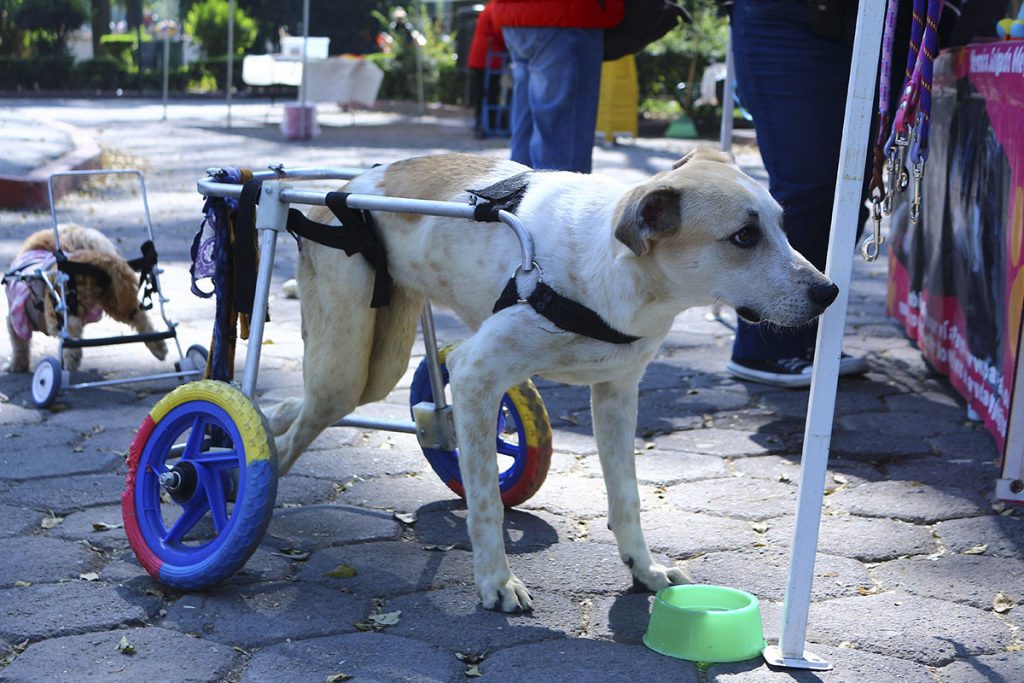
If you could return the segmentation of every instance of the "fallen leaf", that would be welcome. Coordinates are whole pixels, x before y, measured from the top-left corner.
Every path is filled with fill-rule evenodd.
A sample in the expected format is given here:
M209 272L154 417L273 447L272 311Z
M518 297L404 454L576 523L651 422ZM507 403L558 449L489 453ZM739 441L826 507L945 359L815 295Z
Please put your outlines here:
M324 683L337 683L350 680L353 678L353 675L347 673L340 672L328 675L324 680Z
M839 474L833 474L833 480L837 483L841 485L848 483L848 479L844 476Z
M760 521L758 522L752 522L751 527L755 532L761 534L765 533L769 530L769 526L766 522Z
M374 630L374 625L370 623L366 622L353 622L353 626L360 631L370 631Z
M103 522L92 522L92 529L95 531L106 531L118 529L123 527L123 524L110 524Z
M20 588L25 587L32 586L31 582L18 580L14 583L14 587Z
M289 547L290 548L281 548L279 553L272 553L275 555L282 556L294 561L300 562L308 560L311 554L310 551L303 550Z
M65 519L51 512L50 516L46 517L42 520L40 524L43 529L52 529L60 525Z
M987 544L981 544L969 548L963 551L963 554L968 555L980 555L986 552L988 547Z
M238 652L243 655L248 657L250 654L248 651L239 646L233 646L233 648L232 649Z
M784 473L780 473L777 478L779 482L783 483L787 483L791 482L791 478L787 475Z
M474 664L468 667L465 672L465 677L480 677L483 675L479 670L479 666Z
M399 609L398 611L369 616L369 620L379 626L388 626L397 624L399 620L401 612Z
M864 596L877 594L881 590L877 587L872 587L858 586L857 591L859 594Z
M358 574L357 570L351 566L346 564L340 564L334 569L325 573L324 576L335 578L352 578Z
M403 513L395 512L394 517L399 521L405 524L411 525L415 523L417 518L415 513Z
M89 572L87 573L83 573L79 575L79 578L83 580L92 582L93 581L98 581L100 578L97 572Z
M997 613L1005 613L1017 605L1016 601L1012 598L1001 592L997 592L993 600L993 610Z
M122 636L118 643L116 647L118 651L125 655L132 655L136 654L136 650L134 646L130 644L126 636Z
M446 552L455 549L457 545L451 544L453 545L427 545L423 546L423 550Z

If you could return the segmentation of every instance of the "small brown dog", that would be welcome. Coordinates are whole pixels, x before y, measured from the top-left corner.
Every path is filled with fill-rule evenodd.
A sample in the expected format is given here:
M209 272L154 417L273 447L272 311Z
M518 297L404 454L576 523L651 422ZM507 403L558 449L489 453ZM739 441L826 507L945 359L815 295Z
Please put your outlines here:
M70 225L60 228L60 247L70 261L95 266L74 275L76 293L74 310L69 310L67 331L72 338L80 338L85 323L97 321L104 312L115 320L129 325L140 333L154 332L153 327L137 296L139 284L137 275L106 236L94 229ZM17 281L8 277L7 292L9 311L7 325L12 347L12 356L6 369L11 372L28 372L30 367L30 345L32 332L37 331L56 337L64 318L55 308L55 301L45 284L39 280ZM48 229L33 233L23 242L12 268L28 275L42 266L53 284L57 271L53 256L55 249L54 232ZM81 363L82 349L78 348L64 348L63 363L66 370L76 371ZM145 344L157 359L163 360L168 353L164 340L154 340Z

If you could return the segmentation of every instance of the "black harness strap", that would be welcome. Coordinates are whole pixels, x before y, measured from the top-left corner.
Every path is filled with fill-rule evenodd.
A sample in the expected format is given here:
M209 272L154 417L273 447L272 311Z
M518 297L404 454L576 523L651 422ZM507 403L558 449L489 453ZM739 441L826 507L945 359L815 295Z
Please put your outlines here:
M252 314L258 268L256 254L256 237L255 216L263 182L259 180L250 180L243 185L238 201L234 230L233 258L235 263L234 272L234 304L236 312L248 315Z
M148 240L141 245L142 256L128 261L128 265L140 275L139 282L139 287L142 292L140 306L141 310L150 310L153 306L152 296L157 290L154 269L158 261L155 246L151 240Z
M485 188L479 189L468 188L467 192L487 201L477 203L474 210L474 220L482 222L499 222L498 212L502 210L514 213L526 191L532 171L526 171L504 179Z
M563 330L595 339L616 344L625 344L637 341L639 337L624 334L611 327L601 316L591 309L559 294L545 283L538 281L533 291L524 301L538 313ZM508 282L492 309L494 313L521 302L514 276Z
M325 197L327 206L339 220L344 229L312 221L297 209L289 209L287 230L294 235L326 246L344 251L348 257L360 253L375 271L375 278L370 308L380 308L388 305L390 301L392 281L388 268L386 251L381 241L372 215L369 211L353 209L347 205L348 192L330 192Z

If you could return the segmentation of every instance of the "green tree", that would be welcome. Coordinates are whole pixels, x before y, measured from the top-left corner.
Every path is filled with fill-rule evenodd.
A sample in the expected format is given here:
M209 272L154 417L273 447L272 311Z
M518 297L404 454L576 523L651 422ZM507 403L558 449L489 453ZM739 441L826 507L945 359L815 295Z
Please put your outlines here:
M0 56L24 56L25 44L25 36L23 28L17 25L14 20L14 14L18 7L22 4L22 0L0 0Z
M14 24L32 33L31 38L32 45L37 54L46 55L67 55L67 38L71 32L78 29L90 15L83 0L31 0L16 5L11 15Z
M218 57L227 55L227 38L229 11L229 0L203 0L192 5L188 12L184 25L185 32L193 36L199 41L208 57ZM240 55L250 48L255 40L257 32L256 22L237 5L235 11L234 46L235 54Z

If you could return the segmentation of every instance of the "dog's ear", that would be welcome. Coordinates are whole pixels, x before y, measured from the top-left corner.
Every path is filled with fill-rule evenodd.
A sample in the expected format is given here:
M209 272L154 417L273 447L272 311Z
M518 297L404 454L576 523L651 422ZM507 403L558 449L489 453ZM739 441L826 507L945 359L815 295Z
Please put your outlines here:
M624 198L615 229L615 237L629 248L637 256L641 256L649 250L651 240L659 235L677 231L681 226L681 192L675 188L662 187L651 190L637 188Z
M690 152L678 161L672 167L673 170L678 169L690 161L696 159L702 159L721 162L722 163L735 163L735 158L731 152L723 152L710 147L700 147Z

